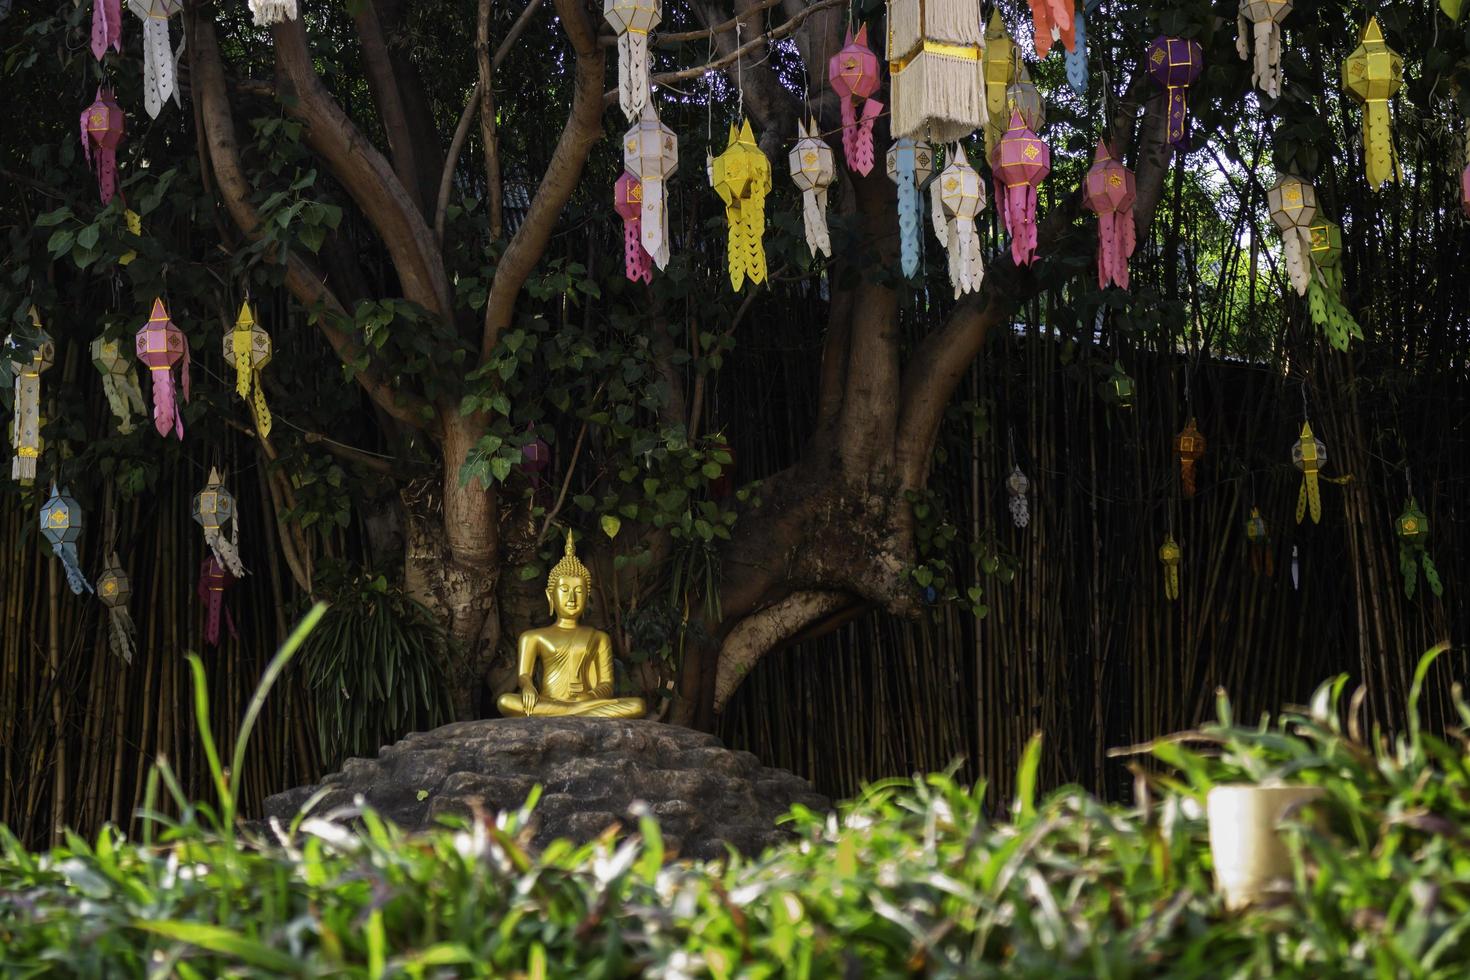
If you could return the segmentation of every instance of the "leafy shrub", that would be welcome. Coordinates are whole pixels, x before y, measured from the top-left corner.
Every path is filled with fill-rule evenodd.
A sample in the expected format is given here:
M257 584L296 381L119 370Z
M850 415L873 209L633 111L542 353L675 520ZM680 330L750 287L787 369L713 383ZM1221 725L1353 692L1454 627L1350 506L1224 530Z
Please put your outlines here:
M75 837L49 854L29 855L6 833L0 858L0 974L46 974L581 977L960 976L1082 977L1363 976L1459 977L1469 971L1470 795L1461 736L1433 737L1415 725L1403 737L1365 742L1340 705L1344 682L1325 684L1308 707L1252 729L1236 726L1223 699L1218 724L1149 747L1173 772L1141 776L1139 805L1105 805L1074 786L1035 799L1040 741L1028 746L1007 819L987 818L982 789L966 790L944 774L877 785L837 815L794 812L795 840L756 858L705 865L666 860L657 824L647 816L621 841L612 831L584 847L560 842L537 854L526 846L535 798L520 812L409 839L367 812L359 834L312 815L237 842L229 780L215 763L222 810L181 801L181 820L158 819L158 840L132 844L109 829L92 844ZM1283 905L1228 916L1213 894L1201 801L1217 780L1286 777L1323 785L1322 817L1288 831L1298 886ZM1430 664L1432 653L1417 673L1411 709Z

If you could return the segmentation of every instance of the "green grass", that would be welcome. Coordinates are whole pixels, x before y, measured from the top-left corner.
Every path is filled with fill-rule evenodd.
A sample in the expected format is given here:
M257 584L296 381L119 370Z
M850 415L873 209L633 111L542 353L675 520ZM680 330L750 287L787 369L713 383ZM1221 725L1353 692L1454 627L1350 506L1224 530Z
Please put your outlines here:
M14 976L653 977L1118 977L1163 976L1462 977L1470 975L1470 781L1462 738L1412 729L1398 738L1362 737L1344 704L1345 681L1324 684L1310 705L1253 728L1235 725L1222 698L1218 723L1147 748L1157 762L1140 774L1137 806L1106 805L1074 786L1035 798L1039 742L1028 748L1005 820L987 818L981 789L963 788L944 775L879 784L835 815L793 812L794 841L757 858L706 865L666 861L657 823L645 817L626 835L532 851L525 831L535 805L486 823L409 838L367 813L360 834L307 815L261 839L234 829L229 781L218 768L219 808L179 801L182 819L156 818L151 843L125 842L115 830L35 855L0 830L0 976ZM1228 916L1214 895L1203 816L1203 795L1218 781L1279 778L1322 785L1326 799L1287 834L1296 862L1296 889L1279 907ZM1421 663L1411 704L1438 649ZM177 785L163 766L158 783Z

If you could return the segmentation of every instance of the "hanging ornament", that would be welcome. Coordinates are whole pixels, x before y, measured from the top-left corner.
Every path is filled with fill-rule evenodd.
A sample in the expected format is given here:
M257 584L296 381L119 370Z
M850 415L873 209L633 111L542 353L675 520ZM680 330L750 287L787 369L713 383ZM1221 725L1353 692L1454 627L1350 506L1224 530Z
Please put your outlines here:
M526 434L529 440L521 446L522 460L517 465L517 469L528 477L533 489L538 489L542 482L541 473L549 467L551 460L551 452L548 443L536 434L535 422L528 423Z
M1342 69L1344 89L1364 106L1363 139L1366 175L1369 184L1376 189L1386 181L1396 179L1398 163L1392 140L1389 101L1401 87L1403 78L1402 57L1387 46L1376 18L1370 18L1362 34L1360 44L1343 63Z
M1253 574L1259 575L1263 573L1269 577L1274 575L1274 565L1270 541L1269 528L1258 508L1253 506L1250 515L1245 523L1245 531Z
M1320 471L1327 458L1326 446L1314 436L1308 420L1304 421L1299 439L1292 447L1292 462L1303 474L1296 510L1296 522L1300 525L1309 509L1313 523L1320 523L1321 505L1319 479Z
M1038 187L1050 171L1051 153L1049 148L1025 123L1019 111L1012 110L1009 127L997 147L992 162L995 184L997 210L1001 212L1004 225L1011 237L1011 253L1016 265L1028 265L1034 260L1037 243L1036 211Z
M1309 312L1314 322L1321 328L1334 348L1344 351L1348 350L1352 338L1363 339L1362 329L1342 301L1343 281L1341 263L1342 246L1341 231L1338 225L1325 219L1318 219L1309 229L1311 259L1313 272L1307 295Z
M984 36L985 41L982 53L982 71L985 90L986 118L985 130L986 158L991 159L1009 118L1008 94L1012 82L1016 79L1018 66L1023 66L1019 50L1006 30L997 5L992 11Z
M1470 216L1470 162L1465 167L1461 172L1460 179L1461 198L1462 210L1468 219Z
M1281 62L1281 24L1292 8L1292 0L1240 0L1238 14L1237 53L1242 60L1251 58L1251 45L1247 38L1253 27L1254 53L1252 77L1253 84L1273 99L1279 97L1284 78Z
M1158 552L1159 559L1163 566L1165 581L1165 595L1169 600L1174 601L1178 600L1180 593L1180 577L1179 568L1182 556L1180 548L1170 534L1167 534Z
M766 262L763 244L765 196L771 189L770 163L757 146L748 119L744 119L739 129L732 125L726 150L713 160L711 184L724 202L728 228L728 264L732 288L739 291L747 278L754 284L766 279Z
M54 552L62 563L70 589L76 596L93 590L82 573L76 545L84 528L84 518L78 503L65 489L59 490L53 481L50 498L41 509L40 522L42 534L52 546Z
M848 30L845 47L830 59L828 69L830 84L839 97L842 122L842 142L847 165L850 170L865 175L870 173L874 163L873 127L884 106L871 97L879 89L881 78L877 56L868 45L865 24L855 37ZM814 122L809 131L811 138L820 138Z
M181 9L178 0L128 0L130 9L142 22L143 44L143 73L145 110L151 118L157 118L163 104L172 96L178 105L180 97L175 84L175 66L177 58L171 46L168 20Z
M971 0L888 0L888 58L890 71L891 131L895 138L906 136L935 143L955 142L983 126L988 119L987 97L981 63L984 41L978 6Z
M225 621L232 639L238 635L232 617L224 603L224 592L235 584L237 578L213 555L207 555L201 564L196 594L206 608L205 629L205 640L209 646L219 645L221 619Z
M289 20L296 20L298 16L297 0L249 0L249 5L256 26L269 26Z
M1298 545L1292 545L1290 569L1293 589L1299 591L1300 567Z
M272 426L272 417L266 402L261 373L272 357L272 342L270 336L256 321L247 300L242 306L233 329L224 338L223 348L225 361L236 372L236 392L250 407L257 432L261 438L269 438Z
M123 138L125 130L124 115L117 103L110 88L99 87L95 101L81 114L81 135L84 157L93 169L97 179L101 199L104 204L110 203L116 191L116 150Z
M615 211L623 218L624 233L625 277L631 281L651 282L653 260L642 243L642 186L640 180L625 170L615 183L614 194Z
M617 33L619 103L626 118L631 122L639 117L650 96L648 34L661 20L661 0L604 0L604 17Z
M40 375L53 366L55 358L55 343L42 327L36 310L33 306L30 311L32 326L31 330L8 335L5 340L4 355L11 365L15 395L11 437L13 450L12 479L27 487L36 479L38 462L42 447L40 432L42 425Z
M1203 456L1206 448L1206 440L1197 427L1195 419L1191 417L1183 430L1175 436L1174 447L1180 462L1181 485L1185 498L1193 498L1196 493L1196 465Z
M1084 180L1084 203L1098 215L1099 244L1098 249L1098 278L1100 288L1105 288L1111 283L1127 290L1129 282L1128 260L1136 246L1133 206L1136 196L1135 174L1113 155L1105 141L1100 140L1091 166Z
M1009 508L1013 523L1018 528L1025 528L1029 525L1030 517L1028 496L1029 480L1019 467L1015 465L1006 480L1006 486L1009 496Z
M985 207L985 193L981 177L968 162L962 146L955 144L950 161L934 183L934 193L940 202L946 220L947 234L944 239L949 259L949 272L956 298L967 292L979 292L984 276L982 247L974 217Z
M1076 10L1074 31L1075 45L1065 52L1064 59L1065 69L1069 85L1078 97L1084 97L1087 91L1088 71L1084 10L1084 4L1079 3Z
M1109 370L1108 375L1099 385L1100 394L1105 402L1120 409L1129 409L1133 407L1136 390L1135 382L1125 371L1120 361L1116 361Z
M905 137L895 141L886 153L886 167L888 175L897 185L897 207L900 236L901 266L905 276L912 277L918 273L921 248L921 199L919 189L933 174L934 152L929 146Z
M106 49L110 47L120 53L122 49L121 5L119 0L93 0L91 49L97 61L103 61Z
M638 121L626 133L624 139L624 168L638 180L641 191L641 207L640 228L644 248L659 269L665 268L669 259L669 241L666 182L677 170L677 141L671 129L662 124L650 98L644 105Z
M192 511L194 520L202 526L207 545L220 564L236 578L243 578L246 573L238 552L238 513L235 498L223 485L222 477L217 468L212 467L205 487L194 496ZM229 525L229 537L224 534L226 525Z
M831 256L831 247L826 215L827 193L835 175L834 155L830 147L820 136L816 121L812 119L807 126L798 121L799 138L787 157L792 180L802 192L805 238L813 258L820 254ZM869 134L868 168L860 172L867 173L871 168L871 134Z
M1014 79L1007 89L1007 103L1009 109L1019 113L1026 126L1034 132L1039 132L1045 123L1045 109L1044 100L1038 88L1031 78L1029 70L1024 63L1018 61Z
M160 298L155 300L149 320L138 332L135 339L138 361L149 367L152 379L155 428L166 438L172 431L180 441L183 437L183 420L178 407L173 372L174 364L181 363L180 377L184 403L190 401L191 385L190 358L187 340L179 329L172 322Z
M136 652L136 629L128 608L128 603L131 592L130 581L115 552L108 556L104 570L96 581L96 593L108 610L109 622L109 643L111 652L130 665Z
M92 362L102 377L103 390L111 410L118 420L118 432L126 436L133 431L133 413L146 418L147 412L134 362L129 358L124 341L108 338L104 334L91 341L90 350Z
M1309 259L1311 252L1310 227L1316 215L1316 193L1312 184L1294 175L1287 174L1280 177L1267 193L1269 210L1273 221L1283 235L1284 255L1290 281L1298 295L1305 295L1311 280L1311 267Z
M1078 14L1071 0L1028 0L1033 17L1035 49L1038 57L1045 60L1056 40L1061 40L1066 50L1071 51L1075 49L1075 27Z
M1167 92L1167 141L1177 152L1187 149L1188 121L1188 90L1201 73L1203 62L1202 48L1198 42L1184 38L1161 36L1151 42L1147 54L1150 75Z
M1429 531L1427 517L1419 507L1415 499L1411 495L1403 513L1396 519L1395 528L1400 544L1400 569L1404 577L1404 588L1406 596L1412 600L1415 594L1419 566L1422 565L1425 583L1437 598L1443 594L1443 585L1436 568L1427 550L1428 535Z

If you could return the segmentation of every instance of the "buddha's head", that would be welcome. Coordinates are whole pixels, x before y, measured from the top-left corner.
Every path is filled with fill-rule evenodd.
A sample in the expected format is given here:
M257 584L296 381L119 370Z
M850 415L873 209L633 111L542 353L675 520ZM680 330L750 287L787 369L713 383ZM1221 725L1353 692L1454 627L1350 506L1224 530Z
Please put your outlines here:
M557 618L577 621L584 612L590 596L591 584L591 573L576 556L571 531L567 535L564 555L548 575L546 594L550 613Z

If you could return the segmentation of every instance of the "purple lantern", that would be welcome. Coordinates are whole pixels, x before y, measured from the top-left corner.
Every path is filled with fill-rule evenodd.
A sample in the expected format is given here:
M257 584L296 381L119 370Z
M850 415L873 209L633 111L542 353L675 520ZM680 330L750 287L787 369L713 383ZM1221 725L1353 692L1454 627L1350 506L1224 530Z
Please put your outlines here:
M883 108L882 104L870 98L879 88L881 78L877 56L867 44L866 25L854 37L849 29L844 47L828 61L829 82L840 99L844 153L849 169L864 175L870 174L874 161L873 124Z
M110 88L99 87L95 101L82 112L80 119L80 135L85 158L91 166L97 178L101 200L105 204L110 203L116 191L116 152L125 134L125 117Z
M1462 196L1462 208L1467 218L1470 218L1470 164L1467 164L1461 174L1460 180Z
M994 174L996 204L1011 239L1011 253L1015 265L1028 265L1034 260L1037 243L1037 195L1039 184L1050 172L1050 149L1026 124L1019 111L1013 110L1008 128L995 148L991 161Z
M210 554L202 562L196 591L199 599L205 606L206 613L205 628L205 639L209 646L219 646L221 618L227 624L230 635L235 638L237 632L232 617L224 604L224 592L235 584L236 579L218 560L214 555Z
M1133 206L1136 194L1136 181L1134 173L1115 157L1105 141L1099 141L1094 160L1084 180L1084 204L1099 216L1098 276L1100 288L1105 288L1111 282L1126 290L1128 286L1128 260L1135 248L1135 236Z
M181 376L183 401L188 402L190 398L190 361L187 341L182 332L171 320L160 298L156 298L149 320L136 333L136 353L139 360L149 368L152 377L155 426L160 435L167 436L172 432L179 439L183 439L183 420L179 411L173 372L174 365L182 361Z
M653 260L642 243L642 182L635 176L625 170L615 184L614 195L615 211L624 219L625 275L631 281L651 282Z
M1182 38L1161 36L1150 42L1147 55L1149 73L1155 81L1166 89L1168 102L1167 141L1177 150L1185 149L1188 125L1187 89L1200 75L1203 65L1202 49L1197 41Z

